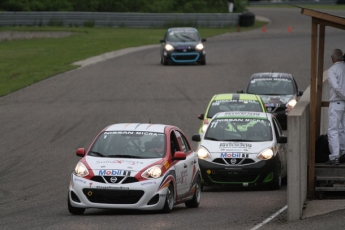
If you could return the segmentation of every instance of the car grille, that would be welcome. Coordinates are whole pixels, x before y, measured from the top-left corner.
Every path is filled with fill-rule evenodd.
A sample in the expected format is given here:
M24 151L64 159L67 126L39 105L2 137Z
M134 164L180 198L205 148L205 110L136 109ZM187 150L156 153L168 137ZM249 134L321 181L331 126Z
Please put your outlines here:
M114 204L134 204L138 202L144 194L144 191L140 190L126 190L104 189L90 189L86 188L82 190L84 194L89 201L93 203Z
M101 183L121 184L125 184L138 182L138 181L135 177L131 177L117 176L116 177L112 176L95 176L90 179L90 180ZM114 178L116 178L116 180L115 182ZM111 178L112 178L114 179L112 180Z
M255 163L255 161L249 158L217 158L213 160L213 164L214 163L225 165L245 165ZM236 163L235 161L236 159Z
M171 56L172 60L176 62L191 61L196 62L198 59L200 55L197 53L173 53Z
M258 178L259 174L259 172L255 171L238 172L236 171L227 171L225 172L218 172L215 174L210 174L208 175L211 180L217 183L235 183L254 182Z

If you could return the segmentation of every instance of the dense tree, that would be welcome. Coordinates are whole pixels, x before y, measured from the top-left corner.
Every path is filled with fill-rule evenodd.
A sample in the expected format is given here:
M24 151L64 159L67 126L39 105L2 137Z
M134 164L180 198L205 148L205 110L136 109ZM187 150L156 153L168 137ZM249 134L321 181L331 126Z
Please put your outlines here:
M89 1L81 0L0 0L0 10L5 11L77 11L100 12L139 12L162 13L211 13L220 12L222 13L227 12L227 0L152 0L87 0ZM249 1L247 0L236 0L239 1Z

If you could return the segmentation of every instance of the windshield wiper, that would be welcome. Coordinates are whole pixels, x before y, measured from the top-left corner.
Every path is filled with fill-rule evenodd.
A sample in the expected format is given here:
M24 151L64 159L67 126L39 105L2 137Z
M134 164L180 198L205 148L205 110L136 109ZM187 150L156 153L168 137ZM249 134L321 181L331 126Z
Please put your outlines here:
M111 157L126 158L140 158L142 157L130 155L109 155L106 157Z
M104 156L102 153L94 151L90 151L90 153L94 154L101 157L105 157Z

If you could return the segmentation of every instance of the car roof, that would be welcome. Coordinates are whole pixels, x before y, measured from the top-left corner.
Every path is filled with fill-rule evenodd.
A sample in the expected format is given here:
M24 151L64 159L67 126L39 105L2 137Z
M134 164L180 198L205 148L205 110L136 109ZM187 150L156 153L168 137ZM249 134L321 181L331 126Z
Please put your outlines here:
M293 78L292 74L288 73L274 72L264 72L260 73L255 73L250 77L253 78Z
M212 100L260 100L258 95L252 94L241 93L241 94L234 93L231 93L227 94L217 94L213 96Z
M250 118L265 119L272 120L272 114L263 112L255 112L237 111L232 111L230 112L220 112L215 115L214 116L212 119L227 118Z
M118 124L113 124L105 128L104 131L134 131L139 132L137 131L144 132L153 132L164 133L164 131L167 126L168 125L160 124L141 123L120 123Z

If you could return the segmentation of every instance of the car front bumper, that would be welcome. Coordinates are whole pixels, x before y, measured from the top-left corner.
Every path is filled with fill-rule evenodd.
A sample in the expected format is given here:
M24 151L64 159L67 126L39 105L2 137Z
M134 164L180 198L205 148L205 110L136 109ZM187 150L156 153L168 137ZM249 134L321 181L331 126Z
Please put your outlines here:
M217 185L228 186L241 186L245 187L256 186L264 185L272 183L274 174L273 173L277 163L277 159L276 157L266 161L259 161L259 162L246 165L239 165L235 166L227 165L216 164L205 160L199 159L199 164L201 171L202 179L202 183L207 186L213 186Z
M167 191L167 186L161 184L162 178L151 180L143 181L127 184L116 185L100 183L75 176L72 172L69 190L69 199L72 206L79 208L100 208L123 209L153 210L161 210L164 206L165 199Z
M206 53L205 50L197 51L198 50L188 52L178 51L174 51L176 50L172 51L164 51L163 55L166 60L169 61L176 63L181 63L181 64L185 63L189 63L204 62L206 57Z

